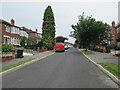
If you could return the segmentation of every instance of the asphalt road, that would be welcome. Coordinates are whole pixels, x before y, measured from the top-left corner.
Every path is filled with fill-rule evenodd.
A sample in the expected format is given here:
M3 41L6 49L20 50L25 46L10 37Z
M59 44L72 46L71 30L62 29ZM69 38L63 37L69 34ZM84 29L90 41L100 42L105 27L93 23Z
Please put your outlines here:
M107 76L97 67L93 64L87 60L87 58L74 48L71 48L67 50L67 51L59 53L59 52L45 58L32 64L26 66L18 70L8 74L2 77L2 84L3 88L117 88L117 85Z

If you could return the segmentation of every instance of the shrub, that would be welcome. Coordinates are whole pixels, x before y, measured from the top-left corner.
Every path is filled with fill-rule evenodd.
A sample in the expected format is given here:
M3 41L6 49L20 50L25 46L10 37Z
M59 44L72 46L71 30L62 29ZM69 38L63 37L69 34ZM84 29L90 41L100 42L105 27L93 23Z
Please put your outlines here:
M11 45L6 44L2 44L1 46L0 44L0 48L2 52L9 52L13 50L13 46Z
M0 53L2 53L2 43L0 46Z
M21 41L20 42L21 47L25 47L26 39L26 37L22 37Z

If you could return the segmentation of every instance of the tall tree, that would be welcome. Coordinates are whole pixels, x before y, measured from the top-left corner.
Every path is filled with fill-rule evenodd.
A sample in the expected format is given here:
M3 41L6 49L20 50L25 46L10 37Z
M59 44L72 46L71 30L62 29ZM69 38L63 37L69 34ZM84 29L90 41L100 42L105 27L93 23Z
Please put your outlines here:
M99 45L104 43L102 42L105 41L112 39L111 38L110 30L111 32L110 26L106 23L101 22L103 21L96 21L96 19L94 18L91 17L93 16L86 16L85 18L84 12L83 14L79 16L79 20L76 25L73 25L71 26L74 30L71 34L70 36L74 37L76 40L77 45L85 47L87 51L87 49L91 44L94 48L95 45Z
M53 48L53 47L55 43L55 21L53 12L51 6L48 6L45 10L43 19L42 30L42 36L43 42L43 46L49 49L49 48Z

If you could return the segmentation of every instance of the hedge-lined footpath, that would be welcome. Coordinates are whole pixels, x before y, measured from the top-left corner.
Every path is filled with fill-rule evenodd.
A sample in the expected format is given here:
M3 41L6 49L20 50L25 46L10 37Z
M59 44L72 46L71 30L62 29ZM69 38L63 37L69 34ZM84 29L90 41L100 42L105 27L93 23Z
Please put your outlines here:
M120 65L119 65L112 63L96 63L99 64L110 72L114 75L119 79L120 79Z
M13 64L0 68L0 73L2 71L6 71L7 70L15 67L25 63L31 61L35 59L36 58L30 58L30 59L18 62L14 64Z

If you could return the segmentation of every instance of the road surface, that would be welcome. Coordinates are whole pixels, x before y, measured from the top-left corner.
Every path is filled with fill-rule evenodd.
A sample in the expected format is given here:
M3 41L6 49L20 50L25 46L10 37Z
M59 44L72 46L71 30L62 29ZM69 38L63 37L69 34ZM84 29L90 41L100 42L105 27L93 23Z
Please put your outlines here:
M117 88L117 85L105 74L97 67L92 63L88 61L86 57L76 49L72 48L71 48L63 52L58 52L41 60L34 63L26 66L18 70L8 74L2 77L3 82L2 86L4 87L2 88Z

